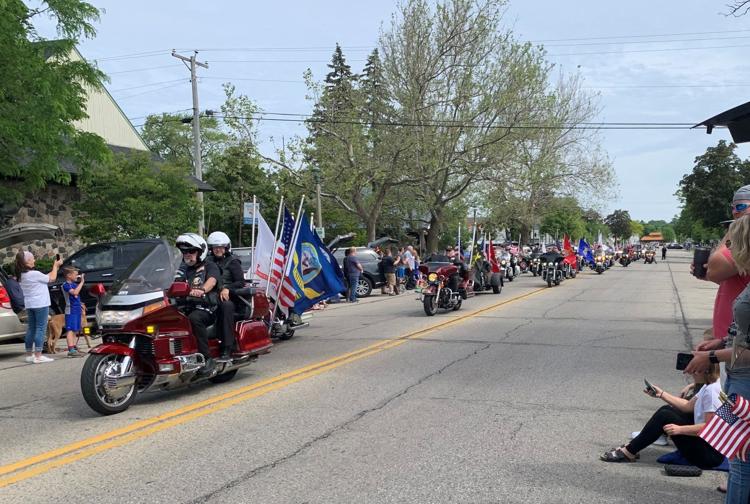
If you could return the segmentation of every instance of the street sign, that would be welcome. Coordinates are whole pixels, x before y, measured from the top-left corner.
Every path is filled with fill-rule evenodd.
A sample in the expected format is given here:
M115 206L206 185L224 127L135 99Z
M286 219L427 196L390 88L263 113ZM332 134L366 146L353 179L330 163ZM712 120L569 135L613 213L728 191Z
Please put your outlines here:
M258 211L258 203L253 204L252 202L245 202L243 206L243 224L246 225L257 224L257 219L256 214Z
M315 230L320 239L325 239L325 228L323 227L316 227Z

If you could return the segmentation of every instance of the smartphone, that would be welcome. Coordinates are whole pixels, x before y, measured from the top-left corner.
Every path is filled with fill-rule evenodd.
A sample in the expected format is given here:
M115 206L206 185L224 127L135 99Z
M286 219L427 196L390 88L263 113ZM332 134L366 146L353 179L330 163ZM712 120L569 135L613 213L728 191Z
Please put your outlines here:
M676 366L676 370L685 370L689 363L694 357L692 353L681 353L683 352L677 354Z
M55 255L55 261L59 261L60 259L60 255L59 253Z
M646 387L646 392L651 396L655 398L657 394L656 391L647 379L644 378L644 382Z

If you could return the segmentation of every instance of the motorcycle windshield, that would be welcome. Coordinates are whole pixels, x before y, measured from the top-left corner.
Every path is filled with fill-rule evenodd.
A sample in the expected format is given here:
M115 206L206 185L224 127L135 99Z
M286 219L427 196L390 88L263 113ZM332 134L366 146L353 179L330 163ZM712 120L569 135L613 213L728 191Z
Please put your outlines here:
M178 249L170 245L166 241L156 242L152 248L146 250L140 260L136 260L117 282L112 285L108 292L108 296L127 295L138 295L167 290L174 281L175 275L182 261L182 255Z

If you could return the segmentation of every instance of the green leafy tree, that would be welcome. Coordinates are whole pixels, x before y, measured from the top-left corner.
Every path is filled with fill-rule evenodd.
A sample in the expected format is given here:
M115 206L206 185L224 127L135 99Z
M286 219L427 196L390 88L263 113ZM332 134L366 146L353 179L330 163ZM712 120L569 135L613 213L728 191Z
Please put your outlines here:
M627 237L635 235L639 237L643 236L644 234L644 225L638 221L632 220L631 219L630 228L630 235Z
M616 238L623 239L627 239L631 236L632 232L631 222L632 220L628 211L624 210L615 210L614 212L606 217L604 221Z
M83 176L79 181L81 199L76 206L80 213L77 222L79 229L78 234L86 241L145 238L158 236L171 239L184 232L194 230L199 213L194 186L189 182L185 168L164 163L156 164L148 154L134 154L126 156L117 156L111 161Z
M99 10L87 3L77 0L40 1L38 8L31 8L20 0L5 0L0 3L0 45L2 49L0 79L0 178L20 180L18 187L5 184L0 194L0 206L16 204L27 191L43 188L48 182L67 183L70 175L60 168L61 162L71 162L82 172L106 160L110 153L100 136L78 130L75 122L86 118L86 99L89 90L100 88L105 75L89 63L74 56L74 47L80 38L93 38L95 34L93 23L99 20ZM42 15L52 18L56 24L59 40L51 41L39 36L34 26L35 19Z
M578 238L583 237L586 233L586 225L582 216L582 211L575 199L570 197L555 199L543 219L540 232L561 238L564 233L573 238Z
M141 135L148 147L163 160L174 164L178 164L188 168L193 166L193 147L192 116L184 116L176 114L163 113L156 115L150 115L146 118ZM215 117L202 117L200 122L201 128L201 151L202 165L205 171L209 170L217 158L231 142L229 134L222 130L220 121Z
M722 233L720 222L731 218L730 204L735 190L743 185L750 183L750 161L740 159L735 152L737 145L720 140L716 146L707 148L705 153L695 158L695 164L691 173L685 175L681 180L676 194L684 206L680 217L689 223L687 227L692 229L695 222L701 224L694 228L704 236L720 237Z

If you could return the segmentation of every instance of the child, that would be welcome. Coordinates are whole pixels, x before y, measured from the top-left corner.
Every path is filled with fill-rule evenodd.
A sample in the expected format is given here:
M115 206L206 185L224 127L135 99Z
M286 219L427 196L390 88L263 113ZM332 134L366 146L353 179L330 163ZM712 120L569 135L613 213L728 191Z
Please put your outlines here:
M84 275L80 274L80 282L76 285L76 277L78 276L79 270L72 266L66 266L63 271L65 281L62 287L64 297L66 302L65 315L65 326L68 351L68 357L83 357L84 355L76 347L77 335L81 329L81 320L82 314L81 303L79 294L84 284Z

